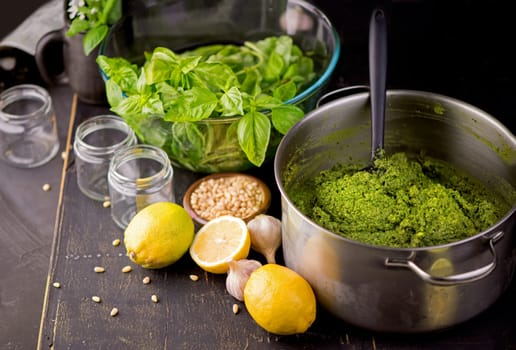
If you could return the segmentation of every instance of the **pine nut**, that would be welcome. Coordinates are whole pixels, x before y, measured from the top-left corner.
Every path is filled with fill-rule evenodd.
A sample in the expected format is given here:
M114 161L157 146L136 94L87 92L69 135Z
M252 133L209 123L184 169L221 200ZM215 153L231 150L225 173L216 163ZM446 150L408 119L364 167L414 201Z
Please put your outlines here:
M121 242L121 241L120 239L116 239L112 241L112 245L115 246L119 246Z
M151 280L149 276L145 276L142 281L144 285L145 284L149 284L151 281Z
M118 315L119 311L116 307L112 309L110 313L110 316L114 317L114 316Z
M47 192L50 191L51 187L50 184L46 183L42 186L43 191Z
M59 282L54 282L53 285L53 287L58 288L62 287L61 286Z
M132 271L132 267L128 265L126 267L125 265L122 269L122 272L125 273L131 272Z
M157 295L153 294L151 297L151 299L154 303L158 303L159 299L158 299Z
M200 277L194 274L192 274L188 277L193 281L198 281L199 278Z
M239 312L239 308L238 304L233 304L232 309L232 310L235 315Z
M102 273L105 272L105 268L99 266L95 266L94 268L94 272L98 273Z
M98 296L93 296L91 297L92 301L94 301L95 303L99 303L101 302L101 298Z

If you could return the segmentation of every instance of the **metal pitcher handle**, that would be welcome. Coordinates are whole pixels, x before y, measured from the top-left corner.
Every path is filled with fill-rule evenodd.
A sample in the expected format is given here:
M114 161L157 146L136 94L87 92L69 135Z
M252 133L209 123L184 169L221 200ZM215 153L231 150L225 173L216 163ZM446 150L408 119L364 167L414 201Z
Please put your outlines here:
M412 261L414 254L412 254L407 258L385 258L385 265L391 267L400 267L407 268L414 272L419 277L426 282L434 285L445 286L467 284L487 277L496 267L496 251L494 245L503 237L504 233L503 231L499 231L489 238L489 249L493 257L492 261L488 264L477 269L470 271L458 274L442 277L429 274Z

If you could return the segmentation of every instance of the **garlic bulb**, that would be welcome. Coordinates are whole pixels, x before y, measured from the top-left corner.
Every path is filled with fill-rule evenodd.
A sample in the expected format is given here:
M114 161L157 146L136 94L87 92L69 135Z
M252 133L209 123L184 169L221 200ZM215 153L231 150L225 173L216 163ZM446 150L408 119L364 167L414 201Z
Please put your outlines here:
M251 273L258 268L262 266L260 262L256 260L246 259L242 259L238 260L233 260L229 262L229 268L226 279L226 288L229 294L235 298L240 301L244 301L244 288L247 281Z
M260 214L248 222L247 226L251 237L251 248L264 256L268 263L275 263L275 254L281 243L281 221L278 219L272 216L264 214Z

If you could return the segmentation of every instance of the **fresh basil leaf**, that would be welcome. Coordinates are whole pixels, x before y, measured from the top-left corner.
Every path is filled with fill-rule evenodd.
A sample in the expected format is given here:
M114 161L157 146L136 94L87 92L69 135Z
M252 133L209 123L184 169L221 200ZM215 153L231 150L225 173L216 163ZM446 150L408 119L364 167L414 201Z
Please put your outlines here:
M283 101L272 96L264 94L260 94L262 95L258 95L255 99L255 104L256 108L260 110L263 109L270 109L277 106L281 105Z
M86 56L90 55L90 54L104 39L107 35L109 29L108 25L104 24L97 24L97 25L88 30L84 36L83 41L83 50Z
M163 147L166 143L170 136L170 129L172 126L172 124L165 121L159 116L155 115L151 115L139 121L138 129L140 134L139 139L144 143L150 144L154 145L158 147Z
M284 83L277 86L273 93L274 98L278 99L280 101L285 102L289 100L295 96L297 92L297 88L295 83L292 81L288 81Z
M276 43L274 47L274 53L280 57L285 64L285 66L288 66L291 62L291 54L293 43L293 41L291 37L287 36L280 36L278 37L277 38Z
M220 105L222 106L222 110L220 112L221 116L226 116L243 115L244 111L243 110L243 102L242 95L237 87L232 87L220 97Z
M115 107L119 105L125 98L123 93L120 87L114 80L110 79L105 82L106 91L106 95L108 102L110 106Z
M206 119L210 116L217 106L218 102L217 96L208 89L194 87L192 89L183 91L173 103L171 104L169 109L164 116L164 120L169 121L181 122L192 121L197 121Z
M194 84L192 80L192 85L193 86L199 86L208 88L214 92L219 92L227 90L239 83L234 73L227 65L219 63L201 62L196 68L192 75L192 79L198 83Z
M304 114L303 110L296 106L292 105L288 105L284 105L278 106L271 109L271 117L272 123L275 129L279 131L283 135L287 133L289 129L303 118Z
M261 166L265 159L271 131L271 123L268 117L261 113L254 111L255 112L250 112L243 116L238 123L237 132L238 142L251 163L257 166Z
M129 116L141 114L141 109L140 96L136 95L133 95L126 98L119 102L116 106L112 106L110 110L125 119Z
M164 113L163 105L158 95L149 95L144 101L141 108L142 109L142 113L150 115L163 115Z
M179 95L179 93L176 88L171 86L171 85L166 82L162 82L154 85L155 91L155 93L159 95L162 102L163 102L163 106L164 110L168 110L173 102L173 101L177 99Z
M122 16L122 0L108 0L105 7L104 6L103 16L106 20L105 22L110 25L112 25L118 22L118 21Z
M83 20L77 17L71 23L66 33L66 36L71 37L83 32L87 31L90 27L90 23L86 20Z
M272 82L277 81L281 79L281 75L285 67L285 62L283 58L276 52L272 52L266 64L263 74L264 80L268 82Z
M153 53L150 59L146 63L143 68L146 80L148 84L153 84L165 81L170 79L171 73L174 69L177 69L178 64L178 60L175 54L171 51L167 49L163 48L156 48Z
M128 93L132 92L136 93L136 86L138 79L138 70L137 66L122 58L117 57L113 58L110 58L106 56L100 55L96 58L96 62L109 79L115 81L120 87L124 92Z
M241 84L240 89L240 90L245 92L252 96L255 96L261 93L261 87L260 87L262 75L258 73L257 69L250 69L245 76L245 78Z
M173 157L182 161L191 161L195 162L200 161L203 157L203 151L205 147L205 138L203 133L197 124L185 122L176 122L172 124L171 132L172 134L172 141L170 145L170 150Z
M179 65L181 69L181 73L186 75L198 67L199 63L201 60L201 56L194 56L190 57L183 57L179 60L178 65Z

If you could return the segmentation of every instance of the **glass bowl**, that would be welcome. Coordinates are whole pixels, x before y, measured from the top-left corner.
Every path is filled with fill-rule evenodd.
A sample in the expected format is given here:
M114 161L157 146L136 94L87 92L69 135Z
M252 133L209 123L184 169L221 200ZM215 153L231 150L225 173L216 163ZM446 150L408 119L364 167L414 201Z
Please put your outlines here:
M340 56L340 42L338 34L326 15L315 6L303 0L222 0L218 1L188 0L150 2L131 1L126 16L112 28L100 48L100 55L112 58L121 57L139 66L145 62L146 54L150 54L157 47L166 47L177 53L210 44L241 44L247 41L257 41L272 36L288 35L301 50L312 58L315 78L293 97L282 102L286 105L294 105L302 109L304 113L312 110L330 79ZM140 141L160 147L166 151L175 166L198 172L210 173L242 171L258 165L249 161L237 138L235 123L239 122L241 116L215 117L189 123L187 129L183 122L166 121L161 114L141 112L144 114L129 119L121 115L135 131ZM272 159L283 135L272 127L264 162ZM106 71L100 71L107 82L110 78ZM267 116L270 111L263 110Z

